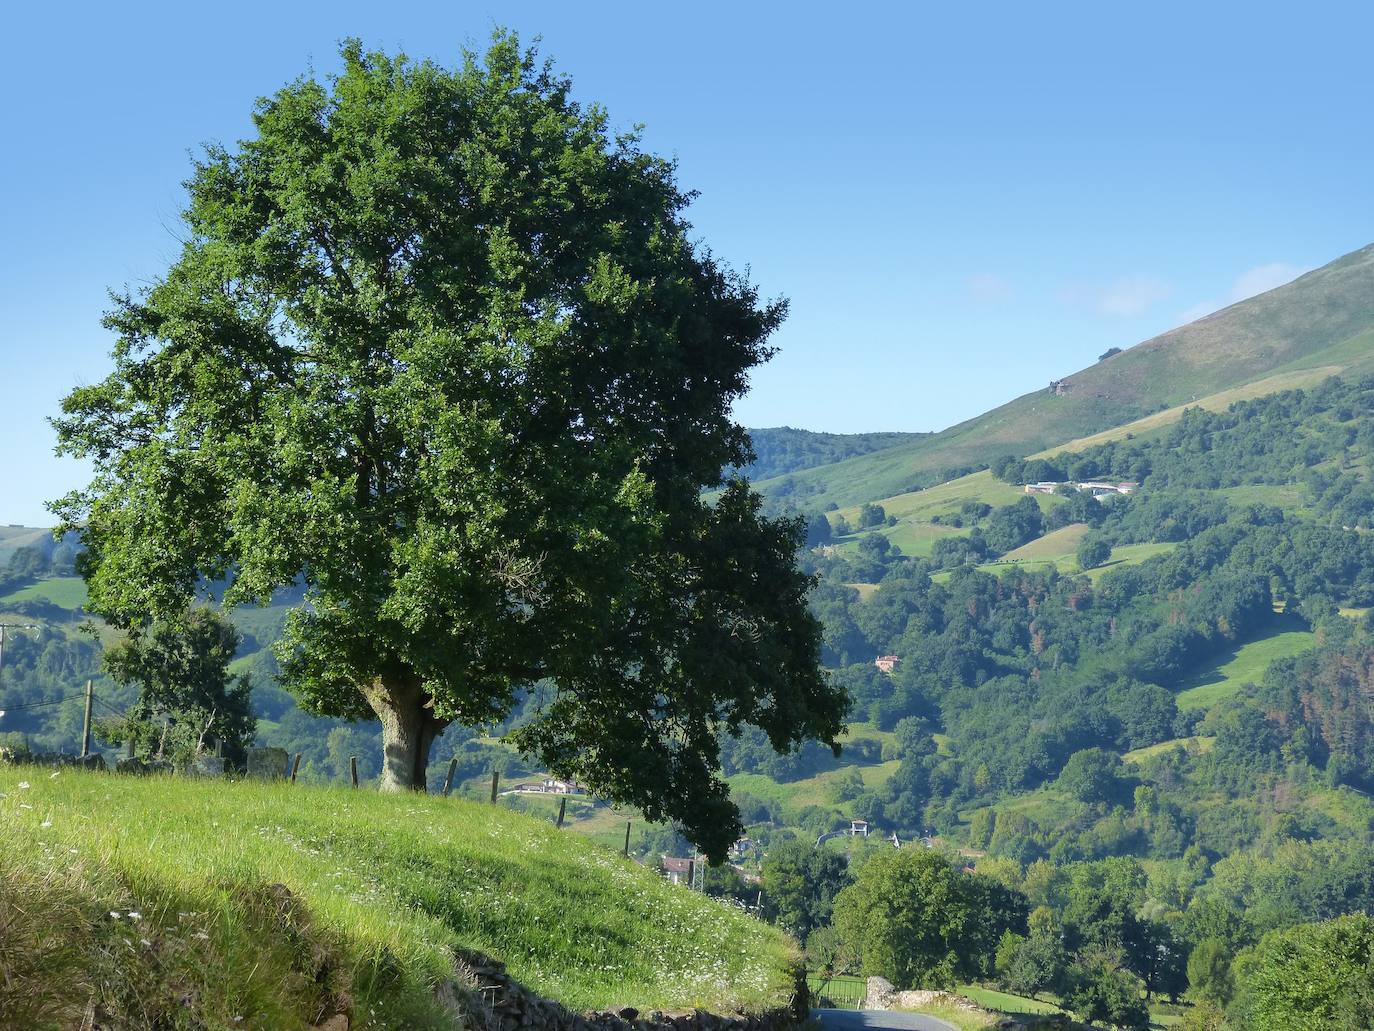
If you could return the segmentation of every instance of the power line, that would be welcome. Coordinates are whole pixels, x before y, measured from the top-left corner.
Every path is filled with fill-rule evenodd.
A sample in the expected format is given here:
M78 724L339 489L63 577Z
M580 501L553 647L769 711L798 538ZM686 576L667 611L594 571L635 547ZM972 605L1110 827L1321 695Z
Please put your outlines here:
M93 694L93 700L115 716L122 716L126 714L126 710L120 710L103 701L99 696Z
M59 698L13 705L0 703L0 714L19 711L59 705L67 701L77 700L79 696L64 695ZM97 695L92 694L93 700L104 708L111 714L117 716L125 716L125 711L117 709L105 702Z
M72 698L72 696L63 696L57 699L27 703L16 705L0 705L0 712L9 712L58 705Z

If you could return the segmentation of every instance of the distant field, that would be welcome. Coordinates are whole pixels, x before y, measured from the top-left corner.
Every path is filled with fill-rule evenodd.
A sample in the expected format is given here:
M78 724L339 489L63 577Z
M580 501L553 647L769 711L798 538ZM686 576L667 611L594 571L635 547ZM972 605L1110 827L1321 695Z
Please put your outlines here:
M1221 489L1216 492L1237 506L1259 504L1277 507L1287 512L1301 516L1307 513L1305 505L1307 499L1305 487L1296 484L1283 485L1257 484Z
M1177 547L1177 543L1171 542L1126 545L1114 548L1108 561L1099 567L1086 571L1085 575L1094 582L1111 569L1140 564L1158 555L1165 554Z
M792 813L808 806L832 806L843 810L845 804L833 802L831 786L846 769L858 769L868 791L880 790L894 774L900 764L899 759L875 764L851 764L807 778L785 782L779 782L763 774L741 773L727 778L733 790L742 790L778 805Z
M1195 750L1200 754L1205 754L1215 743L1215 736L1190 736L1190 737L1171 739L1124 753L1122 757L1123 761L1133 763L1140 763L1154 756L1171 750L1180 746L1191 753Z
M1025 494L1021 488L998 480L989 471L985 470L924 489L889 497L880 501L887 515L928 522L932 515L955 515L965 502L973 501L985 503L996 507L1011 504ZM848 518L857 518L858 506L840 510Z
M866 601L874 595L878 590L881 585L874 583L850 583L843 586L852 588L858 591L861 601Z
M0 603L13 603L28 600L40 600L49 602L63 608L75 610L84 605L89 599L85 583L80 577L64 577L40 581L0 598Z
M994 562L981 564L976 567L979 571L995 576L1012 569L1034 572L1054 567L1064 575L1084 575L1094 582L1111 569L1139 564L1156 555L1164 554L1178 546L1174 543L1149 543L1122 546L1114 549L1108 562L1085 572L1079 569L1076 558L1077 541L1086 533L1086 529L1070 533L1083 524L1075 524L1038 539ZM946 583L950 578L952 570L941 570L930 577L935 583ZM1070 541L1075 541L1073 548L1065 551ZM1034 556L1040 557L1014 558L1019 555Z
M882 533L907 556L927 558L940 538L965 535L970 532L971 524L962 528L930 522L933 516L948 517L957 515L966 502L979 502L996 507L1012 504L1025 494L1021 488L995 479L990 472L982 471L929 488L884 499L880 502L886 514L899 520L895 526L879 526L868 532ZM1062 500L1053 495L1036 495L1036 500L1046 512ZM837 543L842 553L857 546L861 533L856 533ZM851 526L857 523L859 506L838 510Z
M969 528L960 528L923 522L917 522L902 520L894 527L884 528L880 530L892 544L900 548L903 554L911 557L926 558L932 554L935 543L942 538L962 536L969 532Z
M1003 561L1023 561L1046 560L1058 563L1068 560L1076 564L1075 554L1079 545L1090 529L1086 523L1074 523L1049 533L1003 555Z
M1218 662L1180 682L1176 702L1180 709L1205 708L1234 693L1245 683L1260 683L1268 666L1275 660L1297 654L1316 646L1316 634L1304 629L1282 629L1301 624L1293 617L1276 617L1273 630L1264 636L1240 645L1223 654Z

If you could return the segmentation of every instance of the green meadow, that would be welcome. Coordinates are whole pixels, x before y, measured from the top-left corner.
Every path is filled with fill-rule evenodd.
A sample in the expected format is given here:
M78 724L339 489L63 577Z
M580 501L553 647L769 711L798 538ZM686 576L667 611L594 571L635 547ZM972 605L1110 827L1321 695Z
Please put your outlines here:
M787 1003L796 948L782 933L725 905L675 886L606 847L502 807L457 799L300 785L151 778L14 766L0 768L0 913L13 914L0 938L0 963L10 979L1 991L49 1004L56 1023L94 998L105 1011L132 1023L171 1027L193 1015L201 1026L269 1028L310 1024L349 998L356 1028L452 1028L434 992L454 977L454 950L476 950L501 960L520 982L575 1009L607 1007L758 1009Z

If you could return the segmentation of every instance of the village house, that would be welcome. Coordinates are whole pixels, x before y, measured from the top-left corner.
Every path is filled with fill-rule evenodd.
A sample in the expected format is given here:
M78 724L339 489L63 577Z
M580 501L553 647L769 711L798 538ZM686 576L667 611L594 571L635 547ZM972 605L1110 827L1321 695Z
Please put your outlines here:
M1065 482L1041 481L1023 485L1023 492L1029 494L1054 494L1061 488L1069 488L1083 492L1087 492L1098 498L1111 494L1127 495L1135 491L1140 485L1135 481L1112 482L1101 481Z
M900 660L898 656L894 655L885 655L877 657L874 661L874 665L881 673L890 674L894 671Z
M691 858L665 856L661 856L661 863L664 876L671 884L690 884L694 870L695 860Z
M572 795L585 794L585 788L574 780L566 780L550 776L545 778L539 783L521 783L502 793L507 795L512 794L543 794Z

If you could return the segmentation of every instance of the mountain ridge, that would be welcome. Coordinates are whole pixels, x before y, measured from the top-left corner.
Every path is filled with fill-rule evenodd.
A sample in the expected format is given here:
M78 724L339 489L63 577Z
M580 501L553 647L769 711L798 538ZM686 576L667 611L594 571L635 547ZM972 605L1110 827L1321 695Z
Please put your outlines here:
M1023 456L1118 427L1161 411L1256 382L1276 373L1314 366L1339 366L1341 376L1374 368L1374 247L1372 243L1280 286L1158 335L937 433L846 460L757 481L754 486L774 501L802 509L818 509L830 503L845 507L930 486L1009 454Z

